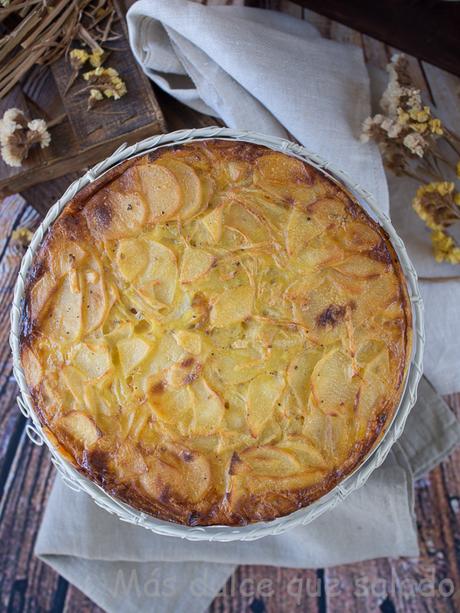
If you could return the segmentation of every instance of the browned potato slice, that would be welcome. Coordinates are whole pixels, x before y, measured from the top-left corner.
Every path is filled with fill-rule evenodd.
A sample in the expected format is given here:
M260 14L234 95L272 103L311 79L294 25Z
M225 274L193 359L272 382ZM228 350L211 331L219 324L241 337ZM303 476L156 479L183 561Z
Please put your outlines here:
M100 326L103 322L108 313L109 307L109 303L105 285L102 274L90 270L84 272L81 279L82 295L82 320L83 330L86 335Z
M211 434L217 430L224 416L224 406L221 398L210 387L204 378L202 377L191 385L191 389L193 398L193 418L191 426L193 432L201 434Z
M203 203L203 192L201 183L199 177L192 167L180 161L172 159L167 159L163 160L159 159L159 164L164 166L173 172L181 188L183 198L182 202L182 206L178 213L179 218L183 220L189 219L195 215L200 209Z
M268 239L267 230L256 216L241 204L233 200L225 209L224 218L224 224L229 227L237 230L250 242L257 243L265 241Z
M26 378L28 387L32 390L39 385L43 377L43 370L40 361L31 348L27 346L24 346L21 353L21 360Z
M65 384L78 404L84 407L84 386L85 380L83 374L78 370L72 366L67 365L63 367L61 372L63 380Z
M190 355L183 360L173 365L169 370L167 374L167 380L169 385L173 388L189 385L196 381L200 375L202 368L202 363Z
M205 227L211 238L214 243L218 242L222 236L223 220L223 207L219 206L214 209L201 218L201 221Z
M290 212L288 224L286 230L286 248L289 255L295 257L305 249L309 241L314 238L322 232L322 228L313 218L308 216L305 212L294 207Z
M211 470L208 460L200 453L177 447L162 453L160 457L151 458L149 464L149 471L140 477L140 482L143 488L152 496L161 500L165 493L165 484L168 484L168 492L171 497L177 496L180 501L185 499L193 503L199 503L205 495L211 483Z
M51 242L49 255L52 259L52 267L55 278L58 279L62 276L67 274L73 270L80 268L83 263L90 255L87 250L87 246L85 244L85 250L81 245L74 241L70 241L66 238L61 238L60 232L55 237L56 241L56 245Z
M384 273L386 268L384 264L376 261L366 256L357 254L358 255L352 255L348 257L343 262L334 264L334 268L345 275L358 278L370 279L375 278Z
M327 469L327 465L323 453L318 446L309 441L305 438L301 436L291 436L279 444L279 447L293 454L299 461L301 463L302 469L321 468Z
M149 250L148 245L145 241L138 239L125 239L118 242L116 253L116 263L124 279L129 282L141 276L146 269L149 263Z
M33 286L30 293L30 316L32 321L38 321L46 315L46 305L48 301L53 294L57 287L57 283L49 271L44 273Z
M70 342L74 342L80 337L82 326L82 292L76 293L72 290L69 276L63 279L59 287L54 295L52 303L43 322L43 330L45 334L58 341Z
M125 377L129 375L131 371L135 369L146 357L150 350L150 345L141 338L137 337L120 340L117 344L119 358L123 373Z
M339 228L347 219L346 207L344 201L338 198L321 198L308 206L307 213L314 221L317 224L324 229Z
M307 203L316 200L317 196L312 187L314 178L313 173L299 160L293 157L289 157L283 154L274 152L263 156L257 159L254 174L254 183L271 194L289 202L293 199L297 200L302 203Z
M326 240L323 235L319 235L309 241L308 248L299 254L299 264L308 269L315 269L332 266L337 266L343 261L346 256L344 251L336 243L331 240Z
M211 313L211 325L217 328L224 327L242 321L251 316L253 312L254 292L252 288L248 286L241 286L224 291L218 298L214 304Z
M93 343L82 343L76 347L73 357L73 364L83 373L86 378L95 379L102 377L111 368L112 364L110 353L108 346L103 343L91 342Z
M88 202L83 211L87 221L90 232L99 239L112 240L123 238L135 235L140 231L147 218L147 208L145 203L137 192L137 188L131 191L124 192L124 188L118 179L111 184L110 188L99 190Z
M257 437L261 432L264 426L272 416L275 404L280 394L284 387L284 382L281 376L277 376L266 374L262 374L253 379L248 386L247 397L247 420L249 429L253 437Z
M297 473L301 468L300 463L293 454L286 450L270 446L256 447L250 448L238 455L242 461L242 466L236 465L242 472L249 470L258 475L269 478L282 478Z
M377 232L366 224L358 221L353 221L348 223L338 231L336 235L338 240L346 249L359 252L372 250L375 247L380 243L381 238Z
M154 353L148 363L148 372L155 376L162 371L166 370L185 357L184 349L179 345L174 336L170 333L165 333L160 337Z
M200 355L202 348L202 340L200 334L192 332L185 330L181 330L175 333L175 337L177 342L185 351L194 355Z
M128 170L136 173L139 184L139 190L147 205L147 223L152 223L160 221L165 221L175 216L179 211L183 204L183 195L178 180L172 171L165 167L157 164L151 164L135 167Z
M190 386L183 386L176 389L171 389L165 382L165 376L160 374L150 379L150 385L148 395L148 399L156 415L163 421L168 424L175 424L179 430L181 425L187 427L191 418L194 401Z
M303 350L294 357L289 365L287 372L287 380L300 407L306 411L308 398L310 391L310 378L316 364L321 356L321 352L314 350Z
M180 275L180 282L184 284L190 283L204 276L212 267L215 264L216 260L215 256L202 249L190 247L186 247L183 254Z
M221 385L235 385L249 381L262 371L263 365L257 352L251 349L242 349L234 350L230 349L220 352L208 359L206 368L212 378L212 381L216 381Z
M351 359L349 355L343 353L337 349L332 349L316 364L311 377L311 387L314 404L323 412L328 415L338 415L352 411L358 399L359 381L358 377L354 377Z
M100 434L96 425L91 417L84 413L75 411L59 419L56 425L57 431L62 433L66 437L70 436L75 442L81 445L86 449L92 446L98 439Z

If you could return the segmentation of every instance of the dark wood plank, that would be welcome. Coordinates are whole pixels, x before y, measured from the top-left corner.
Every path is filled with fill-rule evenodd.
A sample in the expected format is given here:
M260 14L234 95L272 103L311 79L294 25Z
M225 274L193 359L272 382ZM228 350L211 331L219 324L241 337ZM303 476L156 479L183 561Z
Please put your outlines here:
M104 613L103 609L99 607L73 585L69 585L66 595L66 599L64 604L63 613Z
M268 566L240 566L222 589L209 608L209 613L232 613L239 612L266 613L286 613L297 610L307 613L322 613L324 601L322 572L314 570L290 569Z
M430 0L421 0L409 2L405 0L381 0L373 2L366 0L307 0L294 0L300 5L384 42L405 52L442 68L456 75L460 75L460 66L458 60L460 56L460 38L458 34L460 23L460 4L456 2L434 2Z

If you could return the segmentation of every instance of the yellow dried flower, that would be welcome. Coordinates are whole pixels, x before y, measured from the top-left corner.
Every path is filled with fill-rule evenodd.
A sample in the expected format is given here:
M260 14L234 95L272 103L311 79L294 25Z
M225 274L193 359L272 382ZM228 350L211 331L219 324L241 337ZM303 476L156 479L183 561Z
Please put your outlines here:
M430 118L431 112L430 108L428 106L424 106L422 110L420 110L417 108L410 109L409 112L410 118L419 123L423 123L427 122Z
M409 127L417 132L421 134L425 133L428 128L428 124L429 125L426 121L425 123L411 123Z
M89 57L89 61L91 65L95 68L99 67L101 66L103 61L104 52L105 51L102 50L98 51L93 51Z
M405 111L401 108L399 107L397 108L398 122L403 125L407 124L410 118L410 114Z
M441 230L434 230L431 235L434 257L437 262L447 262L453 264L460 264L460 247L457 246L453 238Z
M432 133L436 135L441 136L445 133L444 132L442 125L441 120L436 118L437 119L431 119L429 122L430 129Z
M96 103L102 100L103 100L103 94L97 89L90 89L90 94L88 100L88 109L90 109L94 107Z
M110 98L118 99L127 93L127 89L125 83L119 76L118 72L112 68L104 68L101 66L93 70L83 74L83 78L90 83L93 89L97 89L104 94L105 97Z
M434 190L432 191L436 191L443 196L447 195L452 193L455 187L453 182L436 182L438 183L434 183L428 184L432 186L433 186Z
M90 57L87 51L83 49L73 49L70 53L70 61L71 65L75 70L79 70L87 61Z
M458 206L460 207L460 192L456 192L454 195L454 203Z
M412 203L413 208L419 216L431 230L441 230L450 225L458 219L454 209L454 199L453 195L454 189L454 184L449 182L434 182L422 186L418 189Z
M13 241L18 243L23 246L27 246L31 241L33 237L33 232L27 228L23 227L19 227L13 231L11 236Z

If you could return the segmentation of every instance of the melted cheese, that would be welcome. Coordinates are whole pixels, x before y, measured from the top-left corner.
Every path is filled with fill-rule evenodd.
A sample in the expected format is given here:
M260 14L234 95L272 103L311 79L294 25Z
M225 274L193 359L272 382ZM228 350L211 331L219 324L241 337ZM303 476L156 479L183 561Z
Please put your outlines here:
M299 160L253 145L209 141L172 149L165 148L152 159L145 157L116 172L83 201L71 202L52 229L37 258L37 272L28 282L26 325L34 332L23 337L22 360L39 416L62 449L82 471L138 508L160 517L190 524L241 523L276 517L306 504L332 487L363 459L392 415L399 398L407 362L410 339L406 292L393 250L380 229L341 188Z

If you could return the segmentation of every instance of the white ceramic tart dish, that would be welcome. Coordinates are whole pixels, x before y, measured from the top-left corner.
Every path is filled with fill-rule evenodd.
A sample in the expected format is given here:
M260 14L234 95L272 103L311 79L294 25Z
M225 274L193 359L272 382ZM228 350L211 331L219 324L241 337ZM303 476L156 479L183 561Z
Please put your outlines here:
M74 183L48 213L26 253L15 290L11 338L15 375L21 390L20 408L31 420L27 432L39 444L46 442L67 484L90 494L99 505L123 519L163 534L198 540L251 540L309 522L363 484L400 435L416 398L424 339L421 301L414 270L402 243L386 217L379 212L370 195L344 175L298 145L279 139L219 127L156 136L118 151Z

